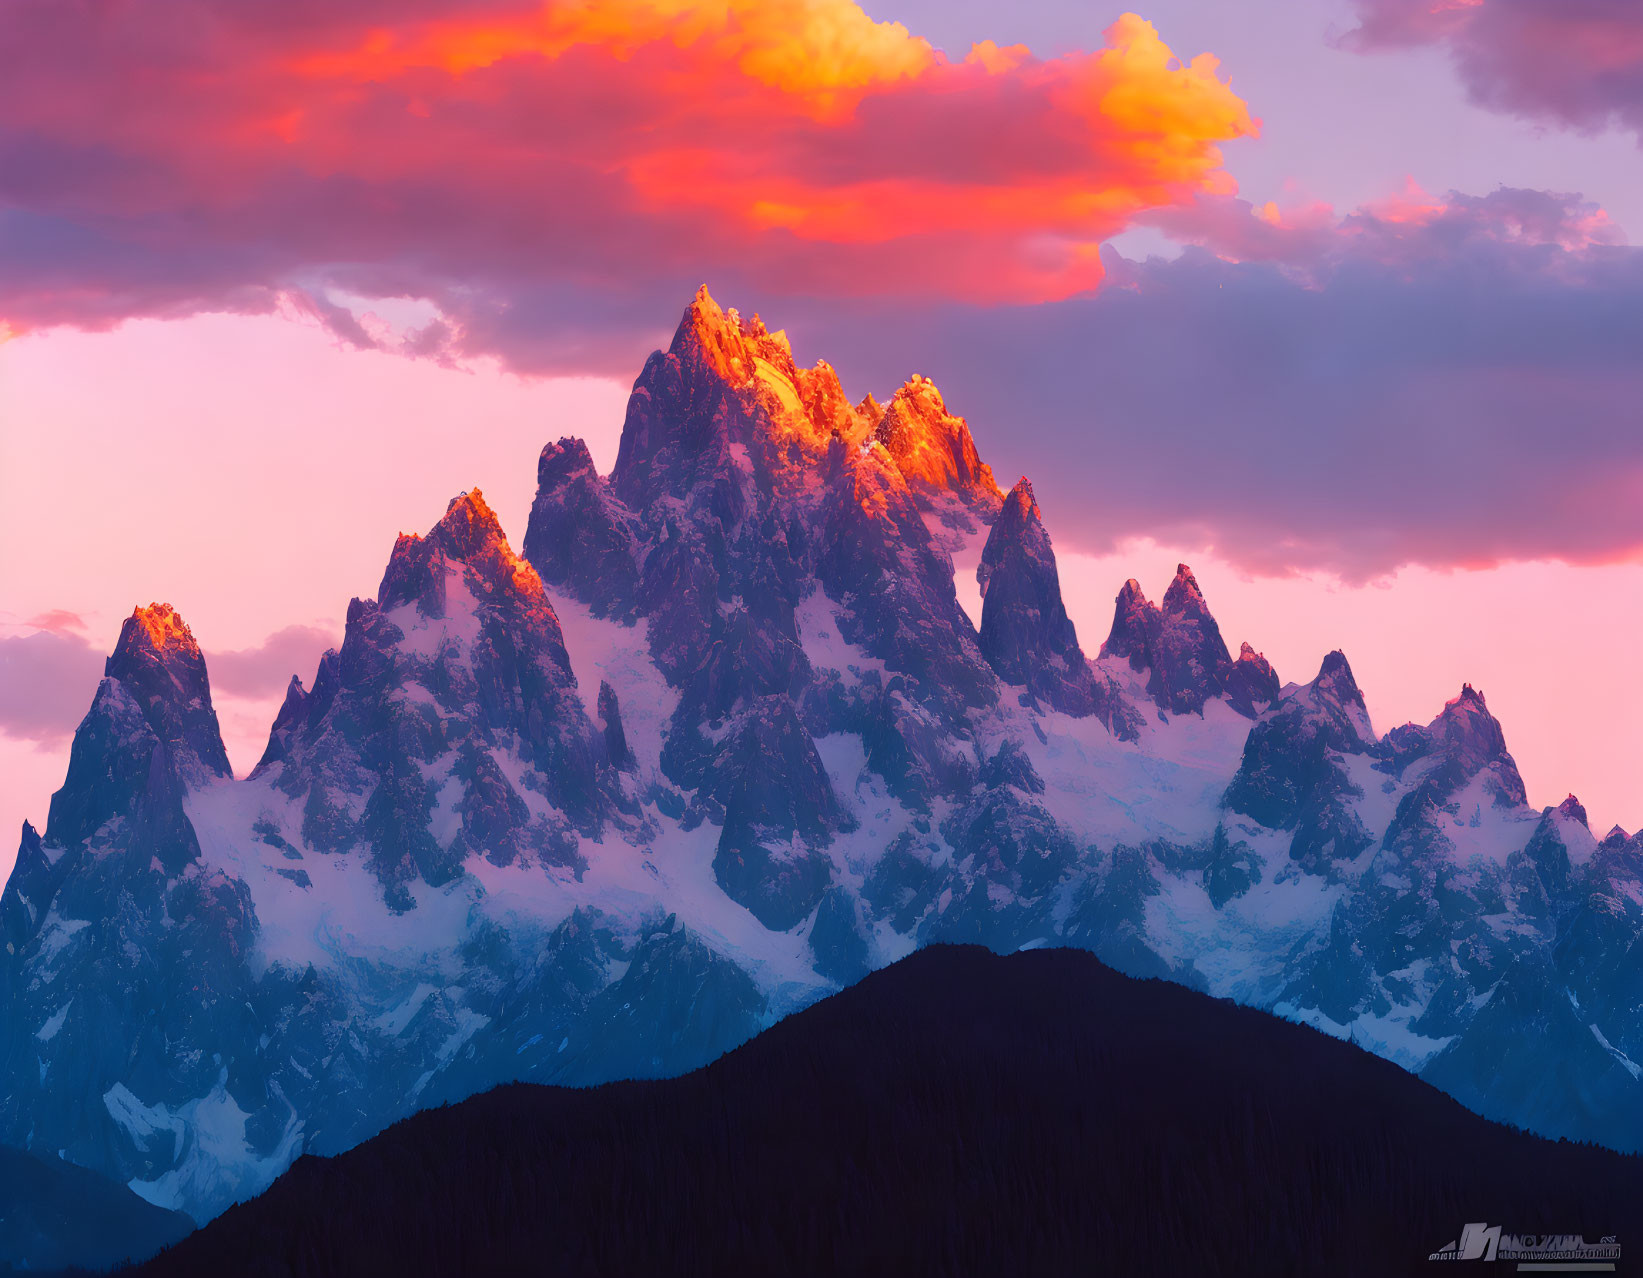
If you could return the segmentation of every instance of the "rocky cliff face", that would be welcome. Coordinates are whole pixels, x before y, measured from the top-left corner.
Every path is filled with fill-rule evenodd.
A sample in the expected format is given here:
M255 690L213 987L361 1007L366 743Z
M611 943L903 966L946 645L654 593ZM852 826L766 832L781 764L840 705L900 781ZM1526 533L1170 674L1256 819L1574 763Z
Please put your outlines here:
M798 367L785 338L700 293L635 383L615 470L602 477L579 440L547 445L520 558L478 491L460 495L427 534L397 540L375 597L350 604L344 643L290 689L251 778L229 777L200 650L170 608L141 609L127 624L79 733L43 835L29 827L0 905L0 1142L55 1151L202 1218L262 1185L300 1151L342 1150L407 1112L512 1078L580 1082L689 1069L791 1010L931 940L1081 945L1129 972L1162 976L1304 1019L1419 1070L1484 1112L1548 1132L1641 1147L1643 836L1591 836L1577 805L1531 810L1500 725L1470 687L1428 724L1376 734L1346 658L1331 653L1311 683L1287 686L1248 643L1234 659L1190 571L1183 565L1157 607L1128 582L1100 657L1089 661L1066 614L1049 534L1027 482L1000 496L965 424L922 378L880 403L848 400L830 366ZM980 630L958 605L952 548L980 541Z

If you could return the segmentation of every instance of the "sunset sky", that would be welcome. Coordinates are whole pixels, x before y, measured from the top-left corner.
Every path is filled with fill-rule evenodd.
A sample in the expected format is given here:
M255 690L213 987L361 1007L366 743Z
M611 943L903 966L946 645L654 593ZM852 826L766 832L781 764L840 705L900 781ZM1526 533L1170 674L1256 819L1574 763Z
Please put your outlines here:
M1466 679L1485 691L1537 805L1578 793L1598 828L1643 826L1643 248L1643 26L1637 0L1159 0L1136 15L1058 0L549 0L196 0L186 3L13 0L0 31L0 428L0 874L9 869L18 823L43 818L119 624L135 603L172 602L204 647L235 769L254 764L285 683L339 638L348 597L373 594L396 532L427 529L456 491L480 485L518 544L543 442L582 434L603 468L613 462L627 390L648 351L666 340L696 286L787 329L800 362L829 358L853 396L888 393L914 371L934 378L1003 482L1032 477L1085 648L1099 647L1124 577L1160 597L1178 559L1190 561L1232 647L1247 638L1289 679L1307 680L1336 646L1350 657L1378 729L1431 718Z

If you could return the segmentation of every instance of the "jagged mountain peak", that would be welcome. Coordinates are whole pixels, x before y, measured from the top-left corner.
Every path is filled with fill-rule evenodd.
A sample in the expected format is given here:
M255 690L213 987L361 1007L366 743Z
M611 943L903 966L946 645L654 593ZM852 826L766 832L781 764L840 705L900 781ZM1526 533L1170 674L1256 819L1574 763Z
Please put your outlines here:
M1261 709L1276 702L1281 694L1281 681L1270 662L1248 642L1241 643L1239 655L1224 678L1225 691L1231 705L1246 717L1255 718Z
M704 288L686 310L668 351L652 353L634 386L610 487L633 510L642 511L663 494L679 498L698 490L711 490L720 513L730 515L732 525L758 503L751 490L765 483L789 493L806 490L834 434L854 444L869 435L874 421L848 402L834 369L823 360L808 370L796 366L785 332L770 332L760 319L743 320L737 311L721 309Z
M1208 699L1223 695L1237 712L1249 718L1278 697L1280 683L1270 664L1246 642L1237 661L1233 661L1190 567L1180 563L1160 607L1151 603L1134 577L1127 580L1116 597L1113 624L1099 655L1126 659L1133 671L1149 671L1148 693L1162 708L1178 713L1200 712Z
M1507 750L1501 723L1489 712L1482 693L1465 683L1460 691L1426 727L1410 724L1395 729L1387 736L1387 746L1400 766L1436 755L1444 759L1444 770L1432 783L1446 795L1487 770L1493 779L1488 782L1496 806L1520 805L1526 802L1526 790L1513 758Z
M574 436L566 436L544 445L538 459L538 488L553 486L588 473L598 474L591 454L584 440Z
M1007 495L988 535L977 570L978 585L985 601L994 572L1003 567L1028 571L1041 579L1037 584L1040 592L1053 588L1053 600L1044 598L1055 617L1058 630L1070 630L1062 605L1053 553L1030 482L1023 476ZM987 630L984 613L983 634Z
M911 487L928 495L952 492L971 503L995 512L1003 498L990 468L981 461L966 420L950 413L941 392L930 379L916 373L896 392L874 428L874 438L885 446Z
M590 604L599 615L627 619L634 613L639 585L638 521L598 472L584 440L567 436L543 447L538 464L538 485L523 543L523 553L545 584Z
M1162 610L1165 615L1207 614L1208 610L1203 594L1190 567L1184 563L1179 563L1176 573L1163 598Z
M1590 829L1586 810L1581 801L1571 792L1556 808L1557 814L1568 820L1577 822L1581 826Z
M749 326L744 327L737 310L721 308L704 283L699 288L686 309L671 345L673 351L680 352L693 347L701 352L726 380L739 383L753 376L752 351L748 348Z
M1146 669L1151 659L1151 650L1159 619L1158 609L1149 601L1137 580L1131 577L1126 581L1116 597L1113 622L1107 639L1100 648L1100 655L1125 658L1136 671Z
M1472 736L1480 733L1491 737L1500 731L1498 722L1489 711L1483 694L1467 682L1456 697L1449 700L1430 726L1435 730L1456 737ZM1503 738L1500 749L1504 749Z
M445 514L426 536L401 533L397 539L378 591L377 602L385 609L415 600L424 616L445 615L448 565L461 564L472 575L476 589L489 598L517 600L525 608L538 609L553 617L552 608L536 569L513 550L494 512L485 501L478 487L451 499Z
M1352 705L1362 709L1367 705L1347 658L1343 652L1337 649L1325 655L1313 684L1314 688L1324 693L1341 705Z
M481 490L477 487L459 494L449 502L444 516L429 533L428 540L434 542L450 557L466 561L498 546L507 548L507 538L495 513L485 501Z
M199 648L189 628L180 615L170 604L157 602L144 606L138 606L123 625L115 653L111 660L118 659L122 650L136 644L142 644L151 651L160 652L172 649L185 653L199 653Z
M1235 666L1189 566L1181 563L1165 595L1162 608L1151 604L1134 578L1127 581L1116 598L1113 626L1100 655L1126 658L1134 671L1149 670L1148 693L1161 708L1176 713L1200 713L1206 701L1228 692L1227 681ZM1235 708L1246 714L1253 713L1243 695L1235 696Z
M133 697L153 731L166 746L185 779L192 783L232 774L211 700L209 679L203 655L187 624L170 604L154 603L136 608L123 624L115 647L105 664L105 678L118 680Z
M1041 535L1047 540L1047 533L1042 532L1042 513L1029 480L1023 475L1006 496L991 529L978 570L978 578L984 596L991 566L1004 546L1017 542L1024 538L1035 538ZM994 551L990 560L987 549Z
M736 308L721 308L703 284L687 308L669 351L687 357L694 351L728 384L739 388L759 380L770 384L781 400L789 400L798 389L802 373L795 364L789 340L784 330L770 331L757 314L745 320ZM832 373L823 363L813 371ZM800 408L801 404L789 403L787 407Z
M1023 521L1041 522L1042 516L1030 480L1023 474L1006 496L999 518Z

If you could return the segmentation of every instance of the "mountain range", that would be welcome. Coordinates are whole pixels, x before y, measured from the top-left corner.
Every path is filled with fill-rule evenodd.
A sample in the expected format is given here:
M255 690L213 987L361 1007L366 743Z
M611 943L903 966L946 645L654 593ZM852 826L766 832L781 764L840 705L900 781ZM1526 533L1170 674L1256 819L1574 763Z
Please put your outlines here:
M1050 536L1026 478L1005 493L933 383L914 376L886 402L848 399L830 365L798 366L783 334L719 307L703 289L634 383L614 470L602 476L579 439L544 447L528 527L516 553L478 489L460 493L426 535L397 538L375 597L349 604L344 639L305 683L295 676L250 777L231 775L199 644L171 606L139 607L123 625L41 833L27 824L0 909L0 1144L52 1154L116 1179L155 1205L205 1220L263 1189L301 1153L339 1154L410 1113L512 1080L575 1085L679 1074L705 1064L781 1018L932 942L1084 948L1125 973L1166 979L1316 1026L1415 1072L1479 1113L1553 1136L1643 1147L1643 835L1592 834L1578 801L1535 810L1483 695L1467 686L1429 722L1376 733L1346 657L1333 652L1306 682L1285 682L1248 642L1234 655L1185 564L1155 604L1133 580L1118 592L1111 632L1092 656L1066 615ZM957 573L974 573L983 594L978 621L958 601Z

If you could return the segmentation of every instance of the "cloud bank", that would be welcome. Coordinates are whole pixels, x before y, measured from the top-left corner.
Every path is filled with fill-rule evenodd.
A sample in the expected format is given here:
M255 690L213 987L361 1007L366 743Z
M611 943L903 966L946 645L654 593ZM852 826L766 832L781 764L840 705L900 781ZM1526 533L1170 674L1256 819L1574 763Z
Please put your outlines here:
M1354 0L1361 24L1344 39L1347 47L1370 51L1431 44L1447 47L1471 99L1482 107L1591 133L1613 126L1633 131L1643 142L1643 7L1634 0Z
M1109 258L1107 284L1097 295L1036 307L945 306L928 316L881 314L872 326L834 310L791 324L796 350L826 352L851 381L880 387L914 369L935 377L995 468L1030 475L1057 543L1101 553L1134 536L1210 548L1256 574L1322 569L1361 582L1410 563L1462 568L1549 557L1582 564L1643 557L1643 454L1636 441L1643 382L1635 335L1643 331L1643 250L1627 247L1599 210L1573 197L1505 188L1487 196L1406 194L1342 217L1323 207L1287 211L1220 199L1154 217L1193 246L1177 260Z

